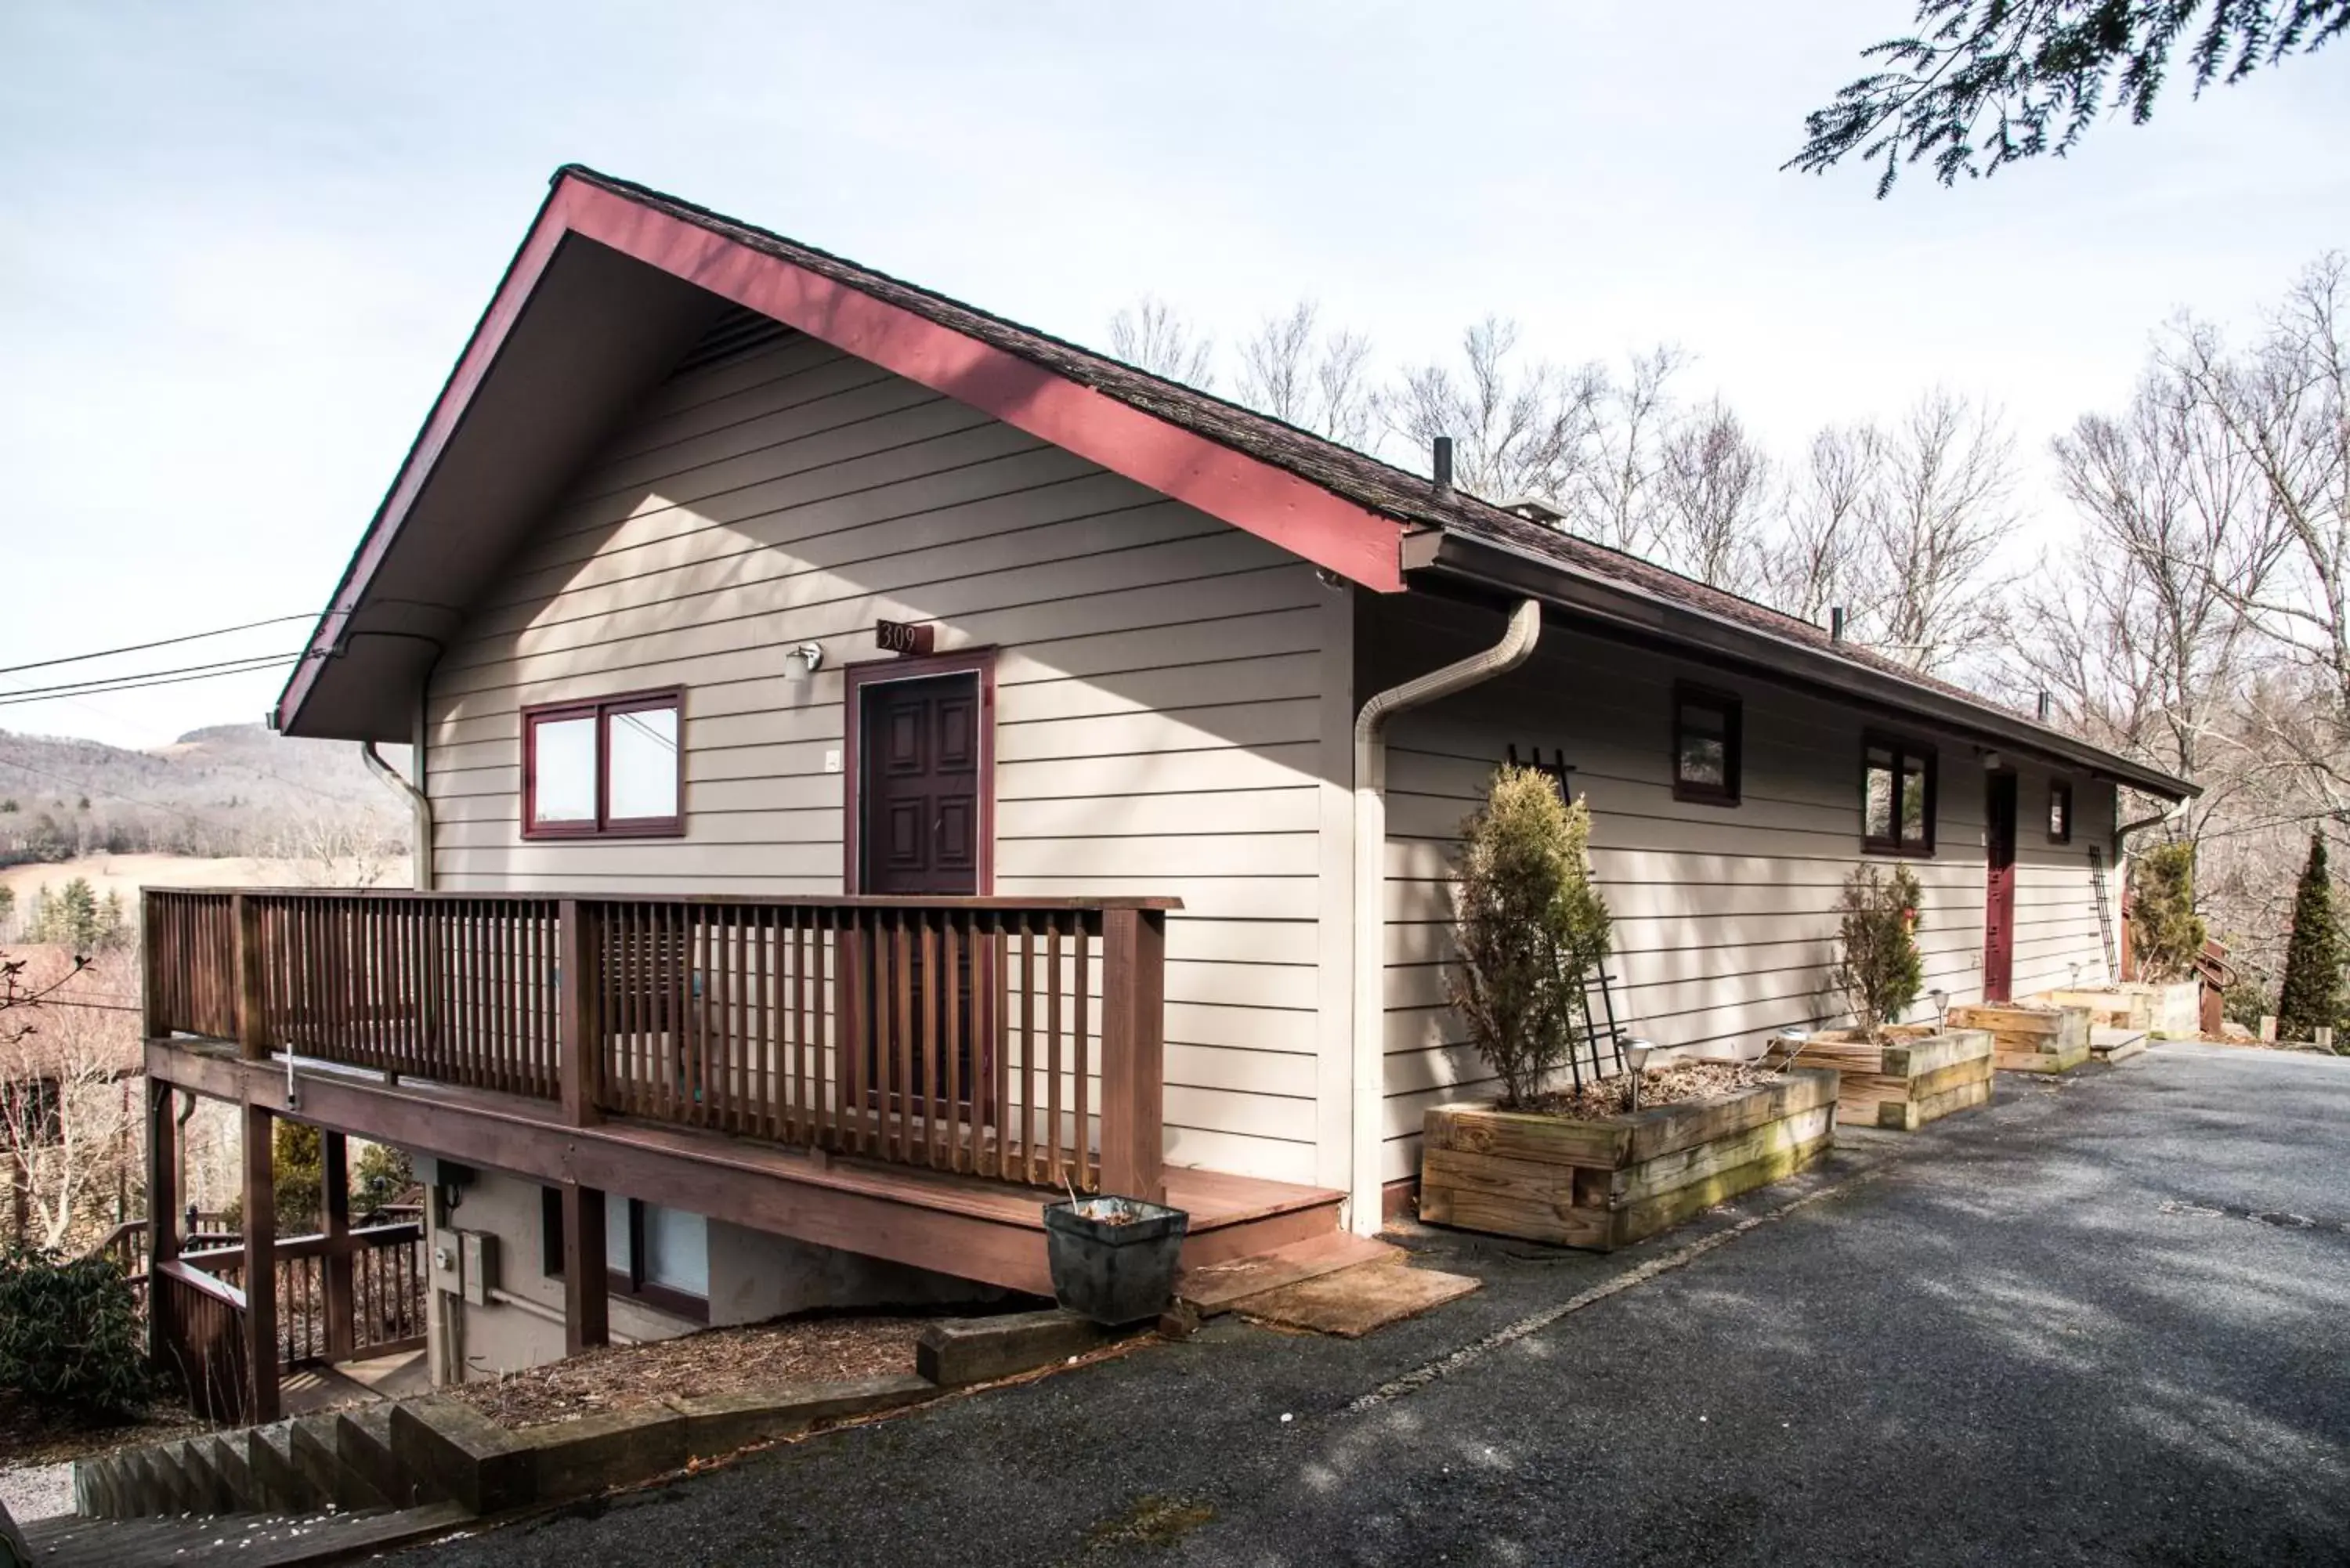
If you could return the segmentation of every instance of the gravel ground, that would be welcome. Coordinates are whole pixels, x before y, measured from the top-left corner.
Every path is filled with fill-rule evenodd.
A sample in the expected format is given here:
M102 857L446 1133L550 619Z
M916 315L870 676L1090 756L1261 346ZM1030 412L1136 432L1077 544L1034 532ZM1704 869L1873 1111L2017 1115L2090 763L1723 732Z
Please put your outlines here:
M1908 1136L1856 1132L1815 1171L1609 1259L1438 1232L1416 1240L1433 1265L1482 1277L1481 1293L1355 1343L1275 1333L1224 1318L1195 1338L789 1445L724 1469L415 1553L438 1568L599 1562L1114 1564L1494 1563L2258 1563L2350 1562L2350 1062L2192 1045L2165 1046L2050 1084L2002 1075L1995 1106Z
M19 1522L72 1512L71 1461L0 1469L0 1505Z

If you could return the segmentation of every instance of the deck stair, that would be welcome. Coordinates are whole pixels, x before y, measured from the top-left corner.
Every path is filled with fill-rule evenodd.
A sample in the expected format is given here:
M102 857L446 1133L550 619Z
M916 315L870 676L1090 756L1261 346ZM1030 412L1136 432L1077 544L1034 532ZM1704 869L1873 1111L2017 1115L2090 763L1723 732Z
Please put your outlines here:
M77 1568L80 1564L194 1563L216 1558L244 1563L304 1563L365 1555L442 1533L475 1517L421 1468L404 1462L391 1444L392 1405L380 1404L174 1440L76 1463L74 1480L75 1514L25 1523L27 1541L42 1568Z

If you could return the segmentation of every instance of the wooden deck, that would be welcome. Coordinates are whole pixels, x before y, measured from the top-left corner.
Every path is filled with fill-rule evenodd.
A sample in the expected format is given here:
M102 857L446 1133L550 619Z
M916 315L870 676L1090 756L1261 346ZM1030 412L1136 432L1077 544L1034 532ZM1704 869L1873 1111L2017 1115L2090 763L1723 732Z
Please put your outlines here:
M324 1066L297 1066L296 1105L287 1104L285 1064L245 1059L234 1044L182 1037L149 1041L146 1068L152 1078L315 1126L557 1186L575 1184L681 1209L756 1230L1036 1293L1050 1294L1041 1212L1055 1194L1035 1187L804 1149L750 1137L614 1116L588 1127L566 1126L556 1105L541 1098ZM1166 1200L1191 1214L1183 1265L1193 1270L1272 1251L1337 1229L1342 1192L1194 1168L1165 1168Z

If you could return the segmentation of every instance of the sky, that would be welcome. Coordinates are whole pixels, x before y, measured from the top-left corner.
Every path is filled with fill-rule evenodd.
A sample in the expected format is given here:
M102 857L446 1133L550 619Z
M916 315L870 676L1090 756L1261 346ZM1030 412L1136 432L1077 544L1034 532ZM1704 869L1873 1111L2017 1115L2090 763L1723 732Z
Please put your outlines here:
M308 635L300 622L47 672L18 665L320 607L560 163L578 161L671 192L1062 335L1101 345L1118 306L1150 291L1233 338L1303 296L1369 337L1383 367L1442 356L1488 311L1516 318L1529 348L1567 364L1674 342L1696 357L1684 392L1721 395L1771 445L1791 454L1818 425L1889 413L1937 384L1999 404L2032 467L2033 517L2016 550L2058 543L2073 527L2046 482L2047 442L2082 413L2126 400L2158 327L2184 308L2245 332L2303 265L2350 234L2350 44L2194 100L2174 89L2149 127L2102 126L2074 152L1947 191L1915 174L1878 202L1870 170L1783 173L1805 113L1860 70L1860 47L1906 27L1908 0L1419 5L1380 4L997 5L402 5L393 7L10 0L0 32L0 466L13 494L0 539L0 727L151 747L199 725L259 719L282 677L256 673L65 701L5 700L52 680L294 652Z

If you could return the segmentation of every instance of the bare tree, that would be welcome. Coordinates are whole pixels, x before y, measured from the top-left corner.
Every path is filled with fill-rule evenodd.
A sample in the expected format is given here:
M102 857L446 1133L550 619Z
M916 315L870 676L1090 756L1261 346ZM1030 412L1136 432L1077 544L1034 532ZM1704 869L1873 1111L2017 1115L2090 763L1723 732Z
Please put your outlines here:
M74 1003L64 992L72 979L87 971L82 961L57 954L46 969L35 971L25 959L0 960L0 1160L7 1168L16 1223L23 1239L36 1246L53 1249L88 1241L104 1223L103 1199L124 1193L135 1172L140 1101L130 1083L136 1062L135 1042L120 1012Z
M269 848L274 856L295 863L303 880L313 886L357 888L375 887L394 869L403 852L404 840L400 830L382 810L370 806L338 813L308 811L289 815L282 824Z
M1865 504L1858 570L1860 635L1888 654L1926 673L1949 672L1964 653L1994 646L2004 623L2004 579L1993 570L2002 547L2017 525L2013 442L1996 411L1939 388L1920 398L1881 441L1878 481Z
M1373 391L1368 374L1370 346L1367 338L1346 329L1321 329L1318 304L1301 300L1284 315L1268 317L1242 346L1239 400L1280 420L1359 450L1369 442L1374 423Z
M1108 330L1113 355L1146 371L1205 390L1213 387L1213 342L1169 303L1148 293L1113 315Z
M2201 778L2233 691L2241 688L2251 627L2235 602L2268 580L2282 545L2258 493L2258 475L2223 424L2175 368L2158 363L2143 380L2122 416L2086 415L2054 444L2061 483L2085 526L2081 545L2018 596L2035 634L2013 644L2019 664L2056 697L2070 727L2120 750L2149 759L2189 779Z
M1657 486L1665 466L1664 447L1675 418L1674 382L1690 358L1677 346L1660 345L1647 354L1633 354L1620 377L1593 369L1585 373L1595 379L1594 423L1588 456L1578 464L1565 496L1570 530L1603 545L1635 554L1646 554L1656 547L1658 524Z
M1826 620L1832 608L1856 605L1859 590L1857 567L1870 508L1882 481L1883 435L1874 425L1825 428L1813 437L1804 462L1790 480L1783 505L1781 530L1765 556L1766 597L1785 613L1815 624Z
M1521 335L1516 323L1490 316L1464 331L1459 365L1430 362L1408 369L1379 399L1379 415L1389 431L1422 454L1438 436L1451 436L1456 445L1456 482L1466 491L1497 502L1529 494L1556 501L1565 497L1587 462L1607 389L1606 377L1594 366L1566 371L1547 361L1522 362L1517 353Z
M1773 513L1773 465L1734 413L1717 398L1691 416L1675 423L1661 443L1655 524L1657 553L1660 563L1715 587L1751 597L1764 591Z
M2220 425L2251 467L2282 546L2273 569L2250 581L2215 575L2212 586L2250 619L2282 659L2324 690L2332 710L2333 728L2303 760L2350 792L2350 772L2342 760L2350 744L2350 260L2334 252L2319 259L2298 278L2259 343L2246 355L2231 355L2216 329L2189 322L2176 331L2163 359Z

